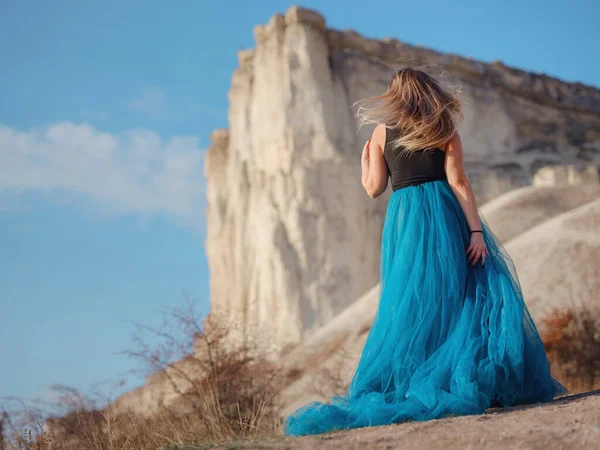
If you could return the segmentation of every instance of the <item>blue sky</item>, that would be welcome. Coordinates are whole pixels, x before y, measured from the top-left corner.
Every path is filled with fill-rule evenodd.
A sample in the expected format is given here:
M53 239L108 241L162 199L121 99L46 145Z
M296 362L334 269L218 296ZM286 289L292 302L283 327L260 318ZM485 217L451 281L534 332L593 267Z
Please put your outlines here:
M85 390L99 382L108 385L121 379L135 363L115 353L130 347L131 321L159 324L161 307L182 305L185 293L200 300L201 313L209 311L208 268L204 252L205 240L203 154L211 129L227 126L227 92L238 49L253 47L252 26L266 22L274 12L284 12L293 2L273 0L206 1L60 0L54 1L0 0L0 364L0 396L43 397L46 385L61 383ZM593 0L549 1L430 1L425 2L326 0L301 3L324 13L330 28L352 28L369 37L395 37L403 41L487 61L502 60L506 64L600 87L600 61L595 56L599 42L600 5ZM140 380L129 377L126 389Z

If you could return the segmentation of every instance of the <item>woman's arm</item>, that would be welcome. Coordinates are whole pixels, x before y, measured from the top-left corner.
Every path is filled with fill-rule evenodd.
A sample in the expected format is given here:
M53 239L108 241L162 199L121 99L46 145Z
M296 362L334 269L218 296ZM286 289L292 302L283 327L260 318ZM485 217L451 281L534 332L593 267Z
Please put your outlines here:
M368 139L363 149L361 159L361 168L362 170L361 181L364 188L370 197L375 198L379 196L385 192L388 182L388 169L384 158L383 151L385 143L385 126L380 124L375 129L371 138Z
M445 159L445 170L448 181L464 213L470 230L482 230L481 224L473 191L463 165L463 160L462 143L457 132L447 145ZM483 237L483 233L471 233L471 243L467 250L467 254L469 262L474 265L481 258L482 266L488 253Z

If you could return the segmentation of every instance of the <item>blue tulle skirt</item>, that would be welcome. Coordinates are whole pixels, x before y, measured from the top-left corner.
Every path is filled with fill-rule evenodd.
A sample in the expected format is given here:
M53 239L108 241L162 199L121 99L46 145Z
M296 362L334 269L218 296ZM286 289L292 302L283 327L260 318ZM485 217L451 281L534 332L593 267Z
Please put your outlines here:
M440 180L400 189L392 194L388 204L381 242L380 288L378 308L353 377L344 395L334 397L327 403L313 402L301 407L285 418L283 431L287 435L316 434L334 430L395 423L411 420L421 421L455 415L479 414L490 407L549 401L566 389L551 376L549 364L542 341L526 307L513 262L482 216L483 237L490 253L484 265L469 266L465 251L471 241L465 216L447 180Z

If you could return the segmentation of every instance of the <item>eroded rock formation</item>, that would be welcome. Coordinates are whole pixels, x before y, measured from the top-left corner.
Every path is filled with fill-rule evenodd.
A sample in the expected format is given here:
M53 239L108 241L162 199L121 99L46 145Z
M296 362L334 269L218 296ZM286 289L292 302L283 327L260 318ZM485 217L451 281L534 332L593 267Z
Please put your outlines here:
M380 229L384 218L387 195L373 201L360 187L360 151L371 129L366 127L357 132L353 104L360 99L383 91L391 73L387 62L399 58L442 65L452 76L452 82L462 86L465 118L461 131L465 152L465 164L480 201L490 199L510 189L532 183L534 174L542 167L565 164L597 167L600 162L600 92L593 88L511 68L499 63L490 64L408 45L394 39L372 40L353 32L328 29L322 16L311 11L293 7L283 15L276 15L264 26L255 27L256 49L239 52L239 67L234 71L229 97L229 129L215 131L206 162L208 198L208 234L206 246L210 267L211 313L233 322L242 335L257 327L280 349L297 342L345 308L378 282Z

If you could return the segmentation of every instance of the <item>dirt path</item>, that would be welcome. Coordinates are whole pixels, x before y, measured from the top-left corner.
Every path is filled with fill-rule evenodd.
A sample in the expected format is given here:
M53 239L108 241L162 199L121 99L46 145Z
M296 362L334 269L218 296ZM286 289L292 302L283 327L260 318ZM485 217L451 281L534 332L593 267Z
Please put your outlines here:
M326 449L361 450L368 449L453 450L478 449L541 449L545 450L566 449L600 449L600 390L564 397L549 403L503 409L493 409L482 415L457 417L425 422L415 422L395 425L363 428L302 437L275 437L261 440L232 442L226 445L204 447L214 449L305 449L309 450ZM199 450L203 447L185 447L185 450Z

